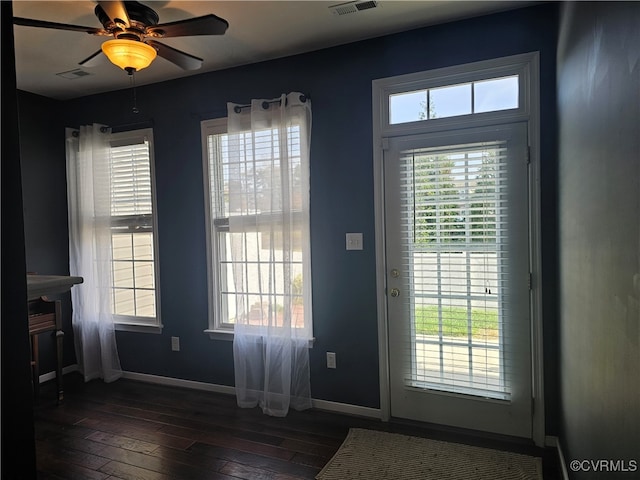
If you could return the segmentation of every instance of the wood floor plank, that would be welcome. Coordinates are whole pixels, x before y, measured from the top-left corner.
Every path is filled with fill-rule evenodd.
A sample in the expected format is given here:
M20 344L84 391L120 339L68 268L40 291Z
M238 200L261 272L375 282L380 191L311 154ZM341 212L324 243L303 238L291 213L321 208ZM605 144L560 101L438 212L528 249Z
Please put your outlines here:
M172 477L159 472L148 470L140 467L115 461L110 461L99 470L106 475L114 475L124 480L172 480Z
M113 446L136 452L148 454L151 453L159 447L159 445L130 438L130 437L119 435L113 435L113 434L101 431L96 431L86 437L87 439Z
M220 434L215 431L210 433L202 433L199 438L200 442L216 446L222 446L231 448L248 453L256 453L265 456L279 459L287 461L292 458L295 452L268 444L264 444L234 437L230 437L224 434Z
M85 418L77 425L113 434L129 437L140 441L147 442L182 450L186 449L194 443L194 439L176 436L167 434L161 431L162 426L154 424L151 428L143 428L139 425L135 426L129 425L125 422L119 420L107 421L96 417L92 418Z
M249 480L301 480L307 478L314 478L312 477L303 477L264 470L249 466L232 462L229 462L223 467L222 472L231 476L242 479Z
M314 467L320 470L330 459L313 455L300 453L297 453L292 457L291 462L303 465L310 467Z
M215 446L199 442L190 447L190 451L199 456L201 455L225 460L239 464L250 466L260 469L282 474L286 473L304 478L314 478L320 469L275 458L261 455L251 452L240 451L229 447Z
M171 460L177 462L193 466L195 468L210 471L221 471L227 460L205 455L198 455L190 451L177 450L167 447L161 446L151 454L160 458L166 458Z
M290 450L299 453L303 453L323 457L327 460L329 460L336 450L334 447L296 440L285 439L279 446L282 448Z
M37 457L37 467L38 471L45 470L48 475L52 475L71 480L106 480L109 475L94 469L87 468L76 464L67 462L51 455L39 453Z
M109 461L108 459L88 453L73 449L63 448L55 442L36 441L36 447L38 454L38 458L42 459L46 457L53 458L68 463L78 465L90 470L97 470Z

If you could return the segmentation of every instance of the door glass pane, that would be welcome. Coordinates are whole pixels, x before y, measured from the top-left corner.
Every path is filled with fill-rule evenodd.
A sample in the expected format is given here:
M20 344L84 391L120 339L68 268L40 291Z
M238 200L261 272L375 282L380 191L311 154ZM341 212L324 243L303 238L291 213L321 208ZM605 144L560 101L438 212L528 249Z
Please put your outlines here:
M507 243L506 154L504 145L501 141L436 148L421 148L402 151L400 157L401 182L403 186L401 232L405 264L410 266L408 305L411 319L411 336L407 349L411 358L411 370L404 383L412 387L437 389L504 399L510 396L509 380L503 360L505 309L504 289L508 267Z

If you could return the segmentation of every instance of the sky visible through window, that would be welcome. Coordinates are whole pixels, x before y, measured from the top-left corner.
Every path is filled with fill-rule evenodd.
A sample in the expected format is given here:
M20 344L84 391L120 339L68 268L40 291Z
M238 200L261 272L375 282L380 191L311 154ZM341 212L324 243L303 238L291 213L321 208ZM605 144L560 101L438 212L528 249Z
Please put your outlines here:
M496 78L480 81L400 93L389 96L389 106L390 124L397 124L431 119L518 108L519 86L518 74L506 77Z

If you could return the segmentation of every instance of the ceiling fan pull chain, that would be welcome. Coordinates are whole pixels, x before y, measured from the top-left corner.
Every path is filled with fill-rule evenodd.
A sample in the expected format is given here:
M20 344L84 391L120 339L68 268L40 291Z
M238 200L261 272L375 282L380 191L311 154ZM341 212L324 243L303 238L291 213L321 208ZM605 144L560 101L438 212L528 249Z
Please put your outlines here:
M133 92L133 106L132 111L135 115L139 113L139 109L137 107L137 98L135 80L135 70L132 70L130 74L131 83Z

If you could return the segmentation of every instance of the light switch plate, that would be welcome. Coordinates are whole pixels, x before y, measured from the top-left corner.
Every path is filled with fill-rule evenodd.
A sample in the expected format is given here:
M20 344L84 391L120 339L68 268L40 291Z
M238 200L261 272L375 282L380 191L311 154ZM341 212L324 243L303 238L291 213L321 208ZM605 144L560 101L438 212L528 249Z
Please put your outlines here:
M363 250L363 233L346 233L346 250Z
M336 364L336 353L334 352L326 352L327 362L327 368L332 369L336 369L337 365Z

